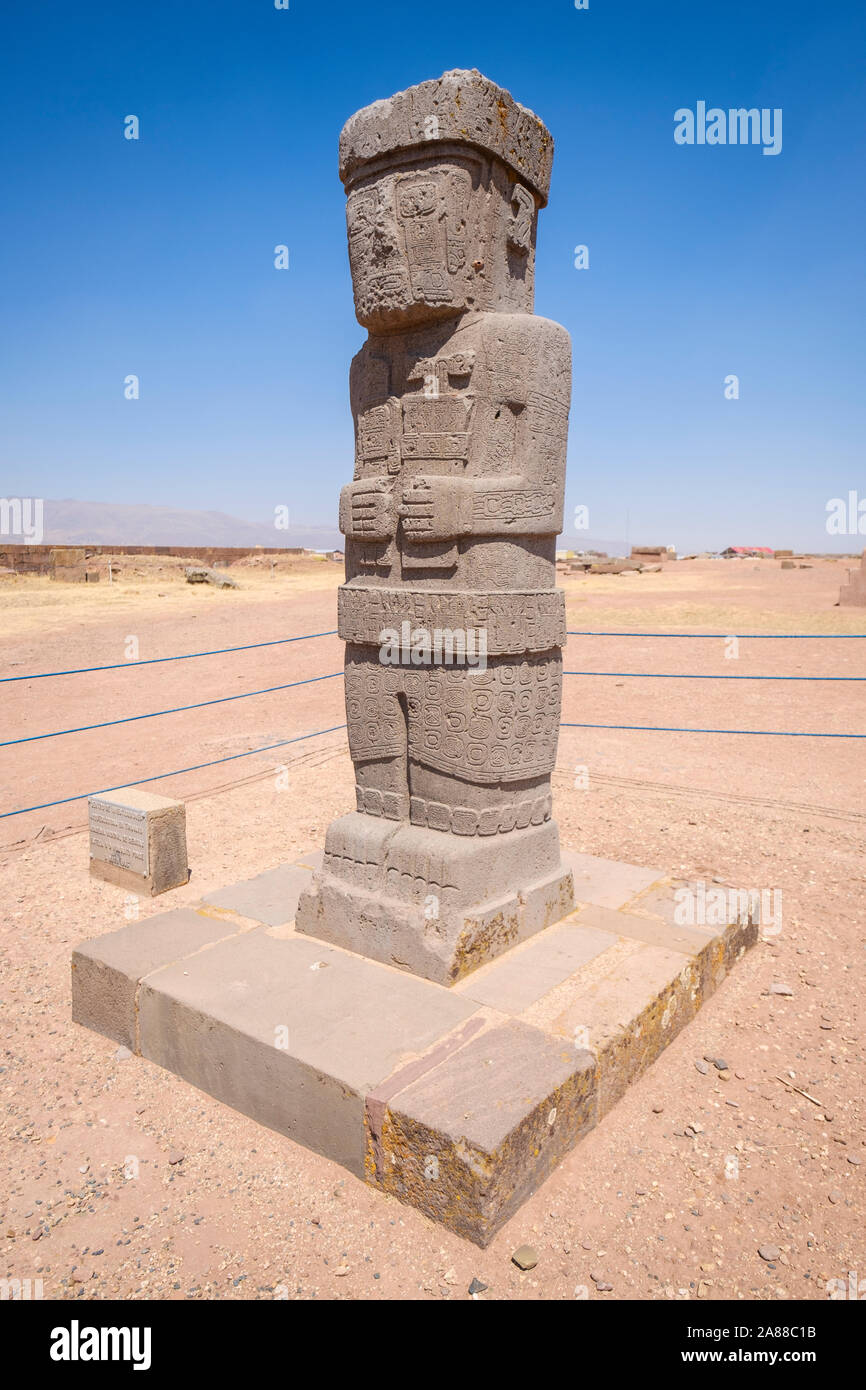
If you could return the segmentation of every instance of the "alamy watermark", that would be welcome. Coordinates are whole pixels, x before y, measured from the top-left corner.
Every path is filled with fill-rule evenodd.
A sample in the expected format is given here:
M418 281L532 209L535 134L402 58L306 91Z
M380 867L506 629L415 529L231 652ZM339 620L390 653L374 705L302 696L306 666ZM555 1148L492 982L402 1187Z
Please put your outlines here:
M861 1301L866 1300L866 1279L859 1279L857 1271L848 1271L847 1280L840 1278L832 1278L826 1281L826 1287L830 1301Z
M827 513L825 528L829 535L866 535L866 497L860 498L856 490L852 489L848 491L847 498L834 498L827 501L824 507Z
M41 1278L30 1279L32 1278L5 1277L0 1279L0 1301L35 1301L42 1300L44 1296L44 1284Z
M678 108L674 114L674 142L680 145L763 145L763 155L778 155L782 149L782 108L708 108L705 101L699 99L694 112L689 108Z
M152 1329L146 1326L82 1326L76 1318L67 1326L56 1326L51 1333L50 1358L54 1361L92 1361L131 1362L134 1371L150 1369L151 1363Z
M483 628L438 629L414 628L409 621L402 621L399 633L395 628L384 628L379 635L380 648L379 655L380 662L385 665L406 665L421 666L438 665L471 667L482 672L487 668L487 630Z
M40 498L22 498L0 498L0 538L8 538L15 537L27 544L41 544L44 536L44 500Z
M675 903L674 920L677 925L720 927L750 921L760 925L762 939L778 935L782 928L782 889L737 888L726 886L707 886L703 880L693 884L676 889L674 893Z

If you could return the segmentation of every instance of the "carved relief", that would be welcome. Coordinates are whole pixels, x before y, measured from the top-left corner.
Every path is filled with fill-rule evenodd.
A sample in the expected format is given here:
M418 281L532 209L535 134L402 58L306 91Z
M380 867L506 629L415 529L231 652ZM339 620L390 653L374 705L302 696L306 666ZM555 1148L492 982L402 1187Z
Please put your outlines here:
M529 190L516 183L513 190L511 202L514 211L508 226L508 245L519 253L526 254L530 248L535 209L535 201Z
M554 548L562 518L570 383L570 344L562 327L532 315L536 220L548 192L552 144L540 120L475 71L453 72L356 113L341 136L341 176L346 186L348 243L357 317L370 335L350 367L350 393L355 426L355 473L340 497L340 525L346 537L347 580L339 595L338 633L346 642L345 690L349 746L355 768L357 809L329 827L323 867L299 905L297 928L448 982L457 976L467 924L505 913L514 928L495 949L548 924L545 902L570 903L571 879L561 862L549 791L560 721L565 614L563 594L555 589ZM473 634L473 661L430 658L430 634ZM433 924L418 906L431 892L437 906Z

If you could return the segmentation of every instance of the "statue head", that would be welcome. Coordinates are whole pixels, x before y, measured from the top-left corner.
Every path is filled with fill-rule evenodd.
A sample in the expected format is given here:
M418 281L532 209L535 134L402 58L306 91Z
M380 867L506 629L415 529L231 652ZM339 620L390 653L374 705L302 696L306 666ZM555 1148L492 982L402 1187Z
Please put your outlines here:
M362 109L347 122L340 139L340 175L346 188L349 252L358 321L373 332L385 333L477 310L532 312L537 211L546 202L552 159L552 139L539 119L476 71L455 71Z

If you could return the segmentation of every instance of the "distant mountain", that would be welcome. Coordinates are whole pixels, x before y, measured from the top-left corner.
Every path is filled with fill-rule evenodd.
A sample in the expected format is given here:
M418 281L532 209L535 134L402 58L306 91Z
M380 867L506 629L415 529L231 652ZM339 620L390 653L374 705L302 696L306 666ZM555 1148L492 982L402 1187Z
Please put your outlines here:
M118 504L67 499L61 500L46 499L44 505L44 544L175 545L230 547L256 546L286 548L304 547L318 549L342 548L343 540L337 528L295 526L288 530L279 530L272 526L248 522L218 511L192 511L140 504Z
M628 556L630 552L630 542L622 539L601 539L592 537L583 531L578 533L570 530L561 533L557 541L557 549L565 549L580 552L598 551L612 557Z
M232 547L258 546L284 548L302 547L320 550L343 548L344 540L338 529L325 526L295 526L288 530L279 530L264 523L251 523L218 511L195 511L139 504L120 504L68 499L60 500L46 499L44 503L44 544L169 545ZM629 543L621 539L595 539L583 532L569 531L560 536L556 546L576 550L598 550L614 556L629 554Z

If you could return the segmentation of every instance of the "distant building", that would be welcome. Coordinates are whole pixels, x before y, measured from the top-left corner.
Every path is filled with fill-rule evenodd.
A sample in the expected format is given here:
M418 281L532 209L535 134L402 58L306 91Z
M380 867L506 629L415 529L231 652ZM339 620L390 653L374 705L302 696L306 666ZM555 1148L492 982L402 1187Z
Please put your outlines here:
M660 562L669 560L675 552L672 547L656 545L631 546L631 558L647 562Z
M759 546L730 546L721 552L724 557L729 558L739 557L772 558L776 552L771 548Z

